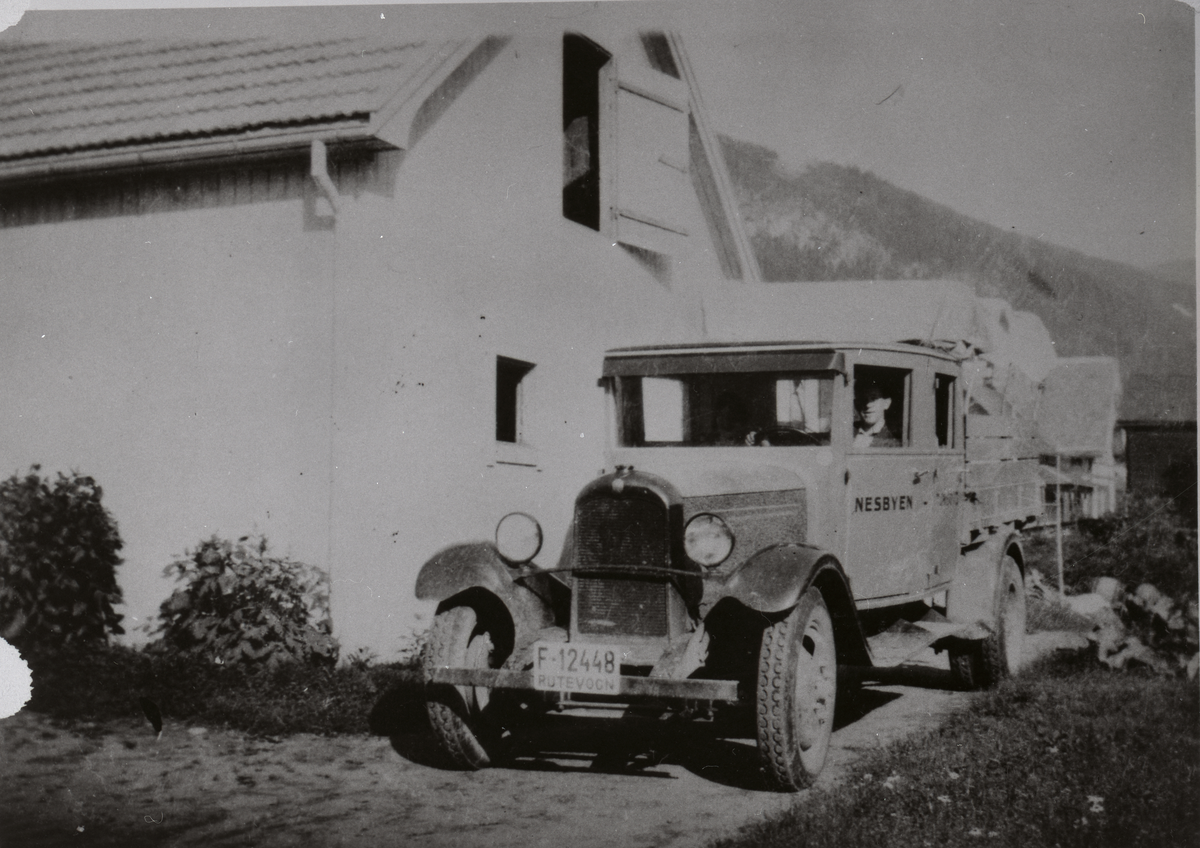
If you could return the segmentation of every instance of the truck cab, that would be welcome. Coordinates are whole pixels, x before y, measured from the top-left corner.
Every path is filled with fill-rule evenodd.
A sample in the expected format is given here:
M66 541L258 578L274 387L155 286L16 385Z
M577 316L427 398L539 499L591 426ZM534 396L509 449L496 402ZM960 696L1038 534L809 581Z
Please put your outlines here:
M919 600L947 589L960 549L959 505L962 499L964 452L960 365L951 357L935 350L898 345L846 348L810 344L713 347L672 351L629 350L609 353L604 368L617 424L612 466L637 469L670 480L683 496L684 523L701 513L712 513L730 523L735 545L715 573L731 573L769 543L802 542L832 553L845 569L856 605L870 607Z
M439 602L425 663L430 721L443 748L459 766L481 767L499 755L512 715L535 715L540 709L740 715L755 729L767 781L785 791L806 787L821 769L829 742L840 668L893 662L932 643L949 650L956 678L966 686L987 685L1016 670L1024 626L1024 591L1016 521L980 516L967 462L967 397L959 356L931 345L805 343L675 345L611 350L601 367L612 427L606 470L577 495L571 532L558 559L538 561L542 532L535 517L514 513L501 520L494 542L451 546L424 566L417 582L417 597Z

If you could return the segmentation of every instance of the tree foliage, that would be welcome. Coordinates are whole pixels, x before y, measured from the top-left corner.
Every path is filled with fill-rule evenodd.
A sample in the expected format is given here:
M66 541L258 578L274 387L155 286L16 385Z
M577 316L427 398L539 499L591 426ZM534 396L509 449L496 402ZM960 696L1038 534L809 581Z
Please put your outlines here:
M15 475L0 483L0 636L19 647L52 649L106 643L110 634L122 634L121 617L112 608L123 600L115 573L122 560L118 553L122 547L116 521L101 503L103 491L93 478L73 472L53 480L41 478L39 465L33 465L25 476Z
M200 654L224 663L277 664L291 659L316 664L331 664L337 661L338 644L332 636L327 575L318 568L291 559L272 556L265 536L241 536L235 543L213 536L166 567L165 574L185 583L160 606L161 647L184 654Z
M1123 512L1111 514L1098 519L1085 519L1078 522L1077 541L1067 547L1065 558L1066 579L1077 584L1082 591L1087 591L1091 580L1099 576L1112 576L1131 589L1146 581L1175 599L1197 598L1198 560L1198 544L1195 517L1164 497L1130 497Z

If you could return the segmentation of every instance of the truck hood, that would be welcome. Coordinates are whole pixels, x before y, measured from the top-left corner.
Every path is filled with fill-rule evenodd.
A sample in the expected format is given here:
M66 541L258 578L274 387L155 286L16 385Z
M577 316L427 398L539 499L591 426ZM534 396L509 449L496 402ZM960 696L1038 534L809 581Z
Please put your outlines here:
M738 447L707 449L677 448L644 448L614 452L612 461L666 479L685 498L715 495L794 490L808 488L817 475L833 461L829 448L811 447L750 450Z

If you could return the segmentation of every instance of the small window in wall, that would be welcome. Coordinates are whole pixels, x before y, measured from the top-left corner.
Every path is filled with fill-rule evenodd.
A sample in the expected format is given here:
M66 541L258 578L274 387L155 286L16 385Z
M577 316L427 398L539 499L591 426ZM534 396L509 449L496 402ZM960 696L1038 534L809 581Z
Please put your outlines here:
M524 391L527 384L527 377L534 367L534 364L504 357L497 357L496 366L496 441L515 443L522 441L522 412Z
M938 447L953 447L955 443L956 398L955 389L956 382L954 377L942 374L936 374L934 378L935 410L935 426L937 443Z
M601 69L611 60L611 55L593 42L579 35L565 35L563 45L563 213L566 218L599 231L601 222L600 135L600 109Z
M905 369L858 365L854 370L854 448L908 446L911 442L907 403L911 372Z

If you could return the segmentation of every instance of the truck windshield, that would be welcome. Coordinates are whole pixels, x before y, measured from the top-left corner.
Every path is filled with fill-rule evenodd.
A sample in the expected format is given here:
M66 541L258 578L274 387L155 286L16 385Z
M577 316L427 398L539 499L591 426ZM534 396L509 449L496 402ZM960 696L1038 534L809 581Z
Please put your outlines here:
M674 446L804 446L829 444L834 375L829 372L745 372L619 377L617 383L620 445L628 447Z

